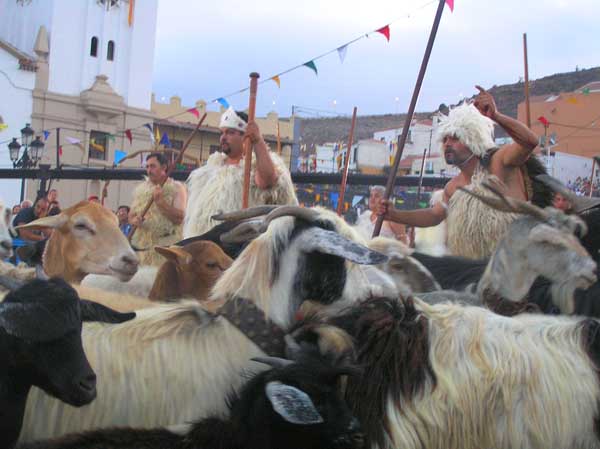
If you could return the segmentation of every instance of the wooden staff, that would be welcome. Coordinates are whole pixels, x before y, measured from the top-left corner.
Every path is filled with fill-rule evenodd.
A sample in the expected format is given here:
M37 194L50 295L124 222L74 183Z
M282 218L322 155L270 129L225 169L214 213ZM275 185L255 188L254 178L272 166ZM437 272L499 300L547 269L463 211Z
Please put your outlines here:
M248 208L249 202L250 181L253 146L249 139L244 140L245 161L244 170L243 191L242 208L244 209ZM259 74L255 72L249 74L250 80L250 91L248 117L248 123L253 122L255 119L257 89Z
M530 100L529 89L529 80L528 65L527 42L527 34L523 32L523 38L524 60L524 85L525 97L526 119L527 128L531 128Z
M346 154L345 162L342 174L342 180L340 188L337 212L340 217L343 213L343 206L345 193L347 184L347 180L351 150L353 142L354 133L355 129L357 112L357 107L355 106L353 110L353 113Z
M280 127L279 120L278 118L277 125L277 152L280 157L281 157L282 153L282 149L280 133Z
M590 188L589 197L591 198L593 194L594 176L596 168L596 157L592 158L593 162L592 166L592 170L590 184Z
M184 154L196 133L197 133L199 129L206 117L208 113L204 113L195 128L186 141L183 146L176 161L168 166L166 176L160 185L163 186L171 175L174 170L175 170L176 166L182 162ZM154 198L152 196L143 210L139 220L142 221L147 213L154 202ZM137 229L138 226L132 225L130 232L128 236L130 242Z
M387 182L384 198L388 201L393 190L395 180L401 157L407 138L410 126L416 105L420 90L424 77L441 18L446 0L439 0L438 8L436 14L420 69L407 115L398 147L395 160ZM374 227L373 238L379 235L384 219L383 215L378 217Z

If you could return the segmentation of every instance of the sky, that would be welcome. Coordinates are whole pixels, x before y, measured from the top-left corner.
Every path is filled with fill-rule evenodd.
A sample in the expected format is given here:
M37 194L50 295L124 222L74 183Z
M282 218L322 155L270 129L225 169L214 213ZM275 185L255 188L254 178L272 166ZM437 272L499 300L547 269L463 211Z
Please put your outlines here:
M158 100L168 101L171 95L181 96L184 105L193 106L196 100L210 101L248 86L248 73L258 71L263 80L339 47L360 36L369 35L348 46L343 64L336 52L315 61L319 76L304 66L282 76L280 89L272 80L258 86L257 115L275 111L281 116L290 116L292 105L349 115L356 105L359 115L405 112L408 108L438 2L434 0L305 0L294 2L278 0L199 2L188 0L159 0L153 89ZM455 0L454 13L445 7L417 106L417 111L435 110L442 103L454 103L461 98L475 93L474 84L490 87L496 84L515 83L523 74L523 33L527 32L530 79L600 65L600 1L596 0ZM248 108L248 92L226 98L237 109ZM371 32L390 23L390 42L381 34ZM218 105L212 104L209 109L218 110Z

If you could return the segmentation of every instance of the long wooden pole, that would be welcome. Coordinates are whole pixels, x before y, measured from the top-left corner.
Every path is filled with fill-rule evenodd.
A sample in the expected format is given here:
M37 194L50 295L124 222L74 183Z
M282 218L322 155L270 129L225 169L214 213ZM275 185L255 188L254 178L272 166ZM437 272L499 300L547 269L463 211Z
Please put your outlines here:
M389 200L393 190L395 180L401 157L407 138L421 87L425 74L437 32L446 0L439 0L438 6L431 31L425 52L420 69L407 115L399 143L394 163L387 181L386 189L384 199ZM380 232L384 218L383 216L378 216L374 229L373 237L377 237Z
M347 147L345 162L343 170L342 179L339 195L338 202L337 212L340 217L343 213L343 206L347 182L348 171L349 167L349 163L353 141L356 122L357 111L357 107L355 105L353 112Z
M280 133L280 127L279 120L278 118L277 125L277 153L281 158L282 152L282 147Z
M243 188L242 208L244 209L248 208L249 202L249 195L253 144L247 139L244 141L245 153L244 177ZM251 122L255 120L255 115L257 91L258 79L260 75L253 71L250 75L250 95L249 100L248 121Z
M161 187L166 183L168 179L176 168L176 166L182 162L184 154L191 142L193 138L199 129L206 117L208 113L204 113L195 128L190 135L184 144L180 152L176 161L168 166L166 175L165 179L160 183ZM140 216L140 221L143 220L145 216L154 202L154 198L152 196L143 210ZM128 236L129 241L131 241L137 229L138 226L132 225L130 232Z
M527 34L523 32L523 38L524 60L524 83L525 99L526 119L526 123L529 128L531 128L530 98L529 91L529 83L528 64L527 41Z
M593 194L594 176L596 168L596 160L597 159L593 158L592 170L590 182L590 189L589 196L590 198L594 195Z

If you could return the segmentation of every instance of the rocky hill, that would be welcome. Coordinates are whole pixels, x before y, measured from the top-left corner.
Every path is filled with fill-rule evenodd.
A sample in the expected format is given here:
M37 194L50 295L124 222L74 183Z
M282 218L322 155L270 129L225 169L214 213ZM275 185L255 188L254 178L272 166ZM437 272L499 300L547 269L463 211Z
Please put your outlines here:
M302 118L301 131L302 142L310 148L314 144L320 144L326 142L343 141L347 140L351 122L351 117L335 117L331 118ZM557 94L561 92L571 92L590 82L600 80L600 67L551 75L535 80L530 80L530 96ZM375 131L388 128L401 127L405 119L405 114L386 114L380 115L359 116L357 122L357 128L355 132L355 141L360 139L371 138ZM494 96L499 110L506 114L516 118L518 104L524 100L524 86L522 81L514 84L500 85L495 85L488 89ZM426 118L430 116L431 112L416 113L416 118ZM496 135L501 136L502 132Z

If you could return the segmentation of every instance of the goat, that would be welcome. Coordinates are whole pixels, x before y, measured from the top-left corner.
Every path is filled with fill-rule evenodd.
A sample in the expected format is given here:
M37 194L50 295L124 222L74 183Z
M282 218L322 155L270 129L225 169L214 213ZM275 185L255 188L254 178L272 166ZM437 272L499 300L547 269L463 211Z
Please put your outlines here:
M197 241L184 245L175 245L168 247L153 248L167 259L161 267L142 266L129 282L120 282L109 276L97 275L89 275L82 281L82 285L117 293L129 294L150 299L154 301L163 301L187 298L194 298L199 301L205 301L208 297L209 292L224 270L230 266L232 261L217 244L207 241Z
M142 427L167 426L226 411L226 393L231 389L237 391L244 380L239 373L244 369L256 369L249 358L265 355L262 348L245 335L224 316L210 314L196 303L185 302L140 310L136 319L118 326L86 325L83 331L84 346L91 363L98 372L101 396L85 410L74 411L37 391L32 391L27 406L22 438L26 441L57 436L94 428L119 425ZM353 241L354 231L332 212L297 208L279 208L263 220L257 230L265 229L246 248L217 282L211 295L213 300L226 301L226 306L251 305L261 311L268 323L257 329L260 334L273 323L283 331L288 328L302 302L308 298L328 305L333 302L347 303L380 291L379 287L365 284L366 276L358 264L375 264L384 262L387 258ZM271 337L275 344L280 337Z
M90 273L112 275L123 281L130 280L137 270L139 261L126 238L118 227L118 218L109 210L94 202L82 201L64 210L58 215L40 218L24 225L19 226L15 229L39 229L50 228L54 230L47 242L43 256L43 268L46 276L59 276L72 283L80 283L83 278Z
M307 359L297 362L272 357L253 359L273 367L251 378L238 394L233 393L228 409L229 417L211 416L192 424L190 430L182 436L165 429L137 429L125 428L103 429L65 437L55 440L25 444L19 449L41 449L96 448L113 449L137 447L164 449L187 447L233 449L327 449L361 449L364 439L358 422L350 413L348 407L337 392L337 383L340 375L353 375L357 372L353 367L333 365L322 359Z
M596 264L579 242L573 233L578 232L585 233L585 225L578 217L568 216L553 208L542 209L531 204L503 195L493 183L484 184L496 197L483 196L464 190L492 207L507 212L524 214L523 216L513 221L504 237L499 241L481 276L477 281L476 296L472 297L465 295L465 300L470 302L485 301L491 297L494 301L505 299L514 302L519 302L527 298L529 292L537 277L542 276L551 281L552 300L555 306L565 313L573 313L575 305L573 297L576 289L590 287L597 279L595 274ZM456 298L456 293L437 292L429 295L419 295L428 302ZM455 270L450 258L441 258L447 270ZM482 265L477 262L470 262L476 273ZM414 253L411 257L420 258Z
M524 314L511 318L499 316L484 308L447 303L431 306L416 298L384 299L378 298L361 303L333 316L312 317L306 326L294 330L293 337L300 342L323 345L322 339L336 332L323 332L323 326L345 331L355 343L356 362L365 368L361 376L349 379L346 388L346 399L363 426L369 446L380 448L431 449L520 448L535 449L600 448L597 426L599 421L600 381L597 368L600 361L600 322L589 318Z
M136 314L120 314L100 305L79 300L76 292L63 280L55 278L48 281L34 280L7 294L0 306L0 358L2 362L0 369L0 447L11 448L19 436L27 397L30 389L34 385L60 400L78 408L89 403L96 397L96 377L85 356L81 343L81 321L98 320L109 322L121 322L133 318Z
M415 249L416 251L433 256L442 256L448 254L448 250L446 246L447 230L447 226L445 221L442 221L441 223L435 226L422 228L418 227L414 227L415 239L414 237ZM443 203L444 197L444 190L440 189L432 193L429 204L431 208L438 203Z
M3 202L0 199L0 261L7 258L11 257L12 253L12 240L10 232L11 224L11 209L4 206Z

